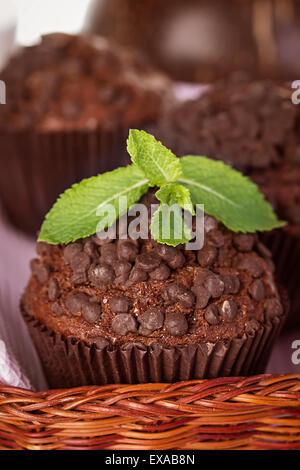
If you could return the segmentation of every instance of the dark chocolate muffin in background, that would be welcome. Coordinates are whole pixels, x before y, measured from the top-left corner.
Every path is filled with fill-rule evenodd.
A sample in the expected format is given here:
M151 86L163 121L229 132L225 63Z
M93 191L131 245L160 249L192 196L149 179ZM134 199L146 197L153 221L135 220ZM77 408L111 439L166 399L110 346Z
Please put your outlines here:
M246 75L239 73L217 83L196 100L168 106L155 134L164 144L173 148L178 155L205 155L215 159L219 159L248 175L257 183L272 205L280 218L289 222L285 228L264 235L264 239L272 251L280 282L284 282L288 287L292 303L291 320L294 316L294 324L300 324L299 312L300 302L298 285L300 260L300 141L299 135L300 123L299 106L293 104L291 99L293 90L289 84L277 83L271 80L251 81Z
M43 37L40 44L22 49L9 63L1 75L7 86L7 104L0 109L0 156L1 160L0 195L2 202L11 221L25 232L34 233L39 227L43 217L62 191L76 181L127 163L127 157L124 141L130 127L142 128L147 124L155 122L160 114L162 100L169 94L169 80L150 66L146 60L134 51L129 51L113 44L102 38L87 38L63 34L54 34Z
M22 299L22 312L41 359L50 387L66 387L89 384L157 382L234 375L248 375L263 372L273 344L284 322L287 313L286 300L280 296L273 277L274 266L269 252L256 235L233 233L210 216L205 216L205 244L199 251L186 250L184 246L173 247L160 244L149 238L145 240L122 239L101 241L96 235L64 246L37 243L38 258L31 262L32 275ZM155 200L150 190L141 200L150 205Z

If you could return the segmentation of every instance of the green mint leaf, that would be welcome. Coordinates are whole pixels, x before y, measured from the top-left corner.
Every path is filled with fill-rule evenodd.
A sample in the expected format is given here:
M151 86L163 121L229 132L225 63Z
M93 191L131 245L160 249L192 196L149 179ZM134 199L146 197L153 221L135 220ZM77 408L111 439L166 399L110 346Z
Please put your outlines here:
M149 187L148 181L142 171L134 165L126 166L82 181L68 189L60 196L46 217L41 229L39 237L39 241L43 241L53 244L65 244L94 234L113 224L115 220L125 213L128 209L139 200ZM112 205L115 209L116 213L115 217L110 217L109 222L105 215L105 210ZM123 196L127 196L127 204L119 208L119 198Z
M237 232L250 232L270 230L283 226L286 223L278 220L272 208L260 192L257 186L246 177L229 166L220 161L215 161L204 157L186 156L181 158L181 162L183 174L178 180L179 183L189 189L193 203L204 204L204 211L208 214L213 216L230 229Z
M162 186L156 193L156 198L164 204L170 205L176 203L182 208L189 211L192 215L196 215L194 209L189 190L185 187L181 185L172 183Z
M155 139L152 135L140 130L130 129L129 136L127 142L127 150L130 155L132 160L144 173L149 181L151 186L161 186L167 183L174 182L177 180L182 173L180 161L175 155L160 142Z
M180 207L177 203L171 206L167 204L161 204L158 209L153 215L150 228L153 237L157 242L173 246L176 246L182 243L186 243L192 238L191 231L182 218L182 212Z

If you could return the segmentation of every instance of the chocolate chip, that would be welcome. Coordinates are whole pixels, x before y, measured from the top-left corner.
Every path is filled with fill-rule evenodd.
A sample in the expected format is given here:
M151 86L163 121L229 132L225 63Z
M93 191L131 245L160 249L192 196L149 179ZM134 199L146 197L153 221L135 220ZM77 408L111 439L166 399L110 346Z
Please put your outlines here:
M206 288L213 298L217 298L221 296L223 294L224 290L224 283L220 277L216 275L212 275L206 279L204 283L204 287Z
M195 299L195 297L192 292L183 285L178 283L172 283L168 285L167 285L164 290L163 292L163 296L167 303L174 303L178 301L183 308L189 308L193 306Z
M148 330L152 332L162 327L164 322L164 310L158 307L149 307L139 318L139 322L141 323L141 327Z
M264 270L262 265L254 256L248 255L239 260L237 267L242 270L247 272L250 275L255 278L260 277L263 273Z
M197 309L201 309L206 307L211 296L211 295L206 288L200 285L197 285L192 288L193 293L196 295L196 307Z
M194 277L194 284L197 285L202 285L205 281L206 279L212 275L213 275L213 272L207 269L203 268L198 268Z
M213 230L217 229L218 225L218 224L217 220L213 218L213 217L206 214L204 216L204 229L206 233L207 233Z
M95 235L92 236L91 239L97 246L101 246L112 243L113 241L108 235L104 238L99 238L96 233Z
M98 253L97 252L96 246L93 242L89 240L84 245L84 249L83 247L84 252L85 252L92 258L96 257Z
M89 270L88 273L88 278L91 283L96 287L101 287L102 285L106 285L111 283L114 281L115 277L114 271L112 267L107 264L102 263L100 264L92 265Z
M131 262L135 261L136 258L138 253L138 248L134 242L130 240L122 241L124 240L119 240L118 243L117 248L118 256L120 260L131 261Z
M54 301L55 300L59 297L60 293L58 283L56 279L52 279L49 284L48 289L48 297L50 301Z
M257 250L261 256L263 256L265 258L272 258L272 254L271 251L263 244L264 243L258 242L256 246Z
M94 302L90 302L88 303L84 303L82 307L82 315L85 320L89 323L94 324L100 317L101 312L101 308L99 304Z
M146 281L148 278L148 274L143 270L139 268L134 267L131 272L128 279L127 284L128 282L128 286L130 286L140 282Z
M129 277L129 273L124 273L114 279L114 284L117 286L125 286L125 285L127 282Z
M124 296L113 296L109 301L109 306L111 310L115 313L127 313L129 308L129 303L128 299Z
M221 275L219 276L222 281L223 281L224 285L224 294L235 294L239 292L240 287L240 283L239 278L237 275L225 274L226 275Z
M160 264L160 260L159 256L154 253L143 253L137 256L136 259L136 267L145 270L146 272L150 272L157 268Z
M224 237L224 236L220 230L214 229L210 231L208 235L208 244L209 244L217 248L219 248L223 246L225 242Z
M115 271L116 276L121 276L125 274L125 273L129 273L131 270L132 266L129 262L125 261L115 261L117 262L113 263L113 267Z
M103 245L101 248L101 262L103 262L109 264L113 264L118 258L117 252L117 248L116 244L106 244L108 245Z
M272 299L267 299L264 304L265 314L267 318L272 318L277 316L281 316L283 313L283 308L280 302L277 298L270 298Z
M233 236L233 242L236 248L240 251L244 252L248 252L252 250L254 245L254 236L250 234L246 234L240 233Z
M259 329L260 327L260 325L258 321L254 319L251 319L245 323L245 331L248 333L253 333Z
M238 312L238 308L237 303L231 300L225 300L220 307L220 314L224 320L228 322L232 322L236 317Z
M93 337L89 339L93 342L93 343L97 349L102 350L107 347L108 347L110 343L106 338L100 337Z
M258 301L260 301L264 299L265 295L265 290L264 283L260 280L255 280L251 285L249 288L249 292L252 298Z
M40 284L43 284L47 282L50 276L50 266L47 264L42 264L38 259L34 259L30 262L30 266L33 274L38 280Z
M184 314L177 312L171 312L173 313L168 313L165 318L165 322L164 325L168 333L172 335L173 336L183 336L188 330L188 323Z
M70 264L74 256L75 256L82 251L82 245L79 243L71 243L65 247L63 252L65 261L68 264Z
M71 269L75 272L82 272L87 271L91 263L91 261L89 255L85 252L80 252L76 254L71 258L70 263Z
M87 294L81 292L77 292L77 293L70 294L65 300L65 304L67 308L72 314L76 315L82 312L83 308L83 306L89 303L89 298Z
M175 270L180 268L184 265L185 261L185 257L183 253L180 251L178 249L174 257L168 260L167 262L170 267Z
M155 244L156 248L155 247L157 255L159 256L166 261L171 258L175 255L177 250L176 249L175 247L170 246L163 244L157 243Z
M122 313L115 316L112 321L112 328L115 333L123 336L131 332L133 333L137 331L137 324L136 320L133 316L129 314Z
M216 325L220 323L220 318L218 309L216 305L215 304L211 304L206 310L205 314L204 315L205 320L211 325Z
M217 257L217 249L213 246L205 245L202 249L198 251L197 256L198 262L200 266L205 267L210 266L216 261Z
M166 264L162 263L160 266L151 272L150 273L150 279L158 281L163 281L168 279L170 275L170 270L168 266Z
M55 315L59 317L60 316L64 313L63 312L62 307L58 304L60 303L56 302L55 303L51 305L51 310Z
M177 258L177 254L181 252L177 248L170 246L158 243L156 246L156 252L163 260L169 264L170 261L172 264L172 260L174 260L174 258ZM177 261L178 263L178 258Z
M187 289L186 292L182 292L177 295L177 300L182 308L191 308L194 304L195 300L195 296L194 295L191 291Z
M77 285L83 284L87 282L87 276L86 272L74 272L71 276L71 280L72 284Z

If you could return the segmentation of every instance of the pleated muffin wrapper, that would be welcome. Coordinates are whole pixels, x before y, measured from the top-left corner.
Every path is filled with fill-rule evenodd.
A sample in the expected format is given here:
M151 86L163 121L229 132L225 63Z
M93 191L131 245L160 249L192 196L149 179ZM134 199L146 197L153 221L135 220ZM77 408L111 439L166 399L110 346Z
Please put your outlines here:
M88 385L96 385L120 383L176 382L193 379L212 378L224 376L245 376L263 373L267 364L273 344L278 336L287 315L271 318L268 323L260 326L257 330L226 342L192 344L179 347L165 347L157 343L150 347L136 344L128 344L124 347L118 345L106 347L100 351L95 345L89 346L82 341L64 337L52 331L33 317L27 314L21 305L22 312L30 333L39 355L50 388L61 388ZM285 313L288 307L288 302L284 297Z
M0 142L1 167L0 176L0 199L9 220L22 231L33 234L40 228L43 218L61 193L74 183L91 176L129 164L129 157L126 151L126 140L129 129L125 125L111 130L98 129L77 131L39 132L31 131L0 133Z
M287 227L287 229L282 229L274 230L270 232L266 232L262 234L262 241L271 251L276 270L275 275L276 279L280 285L284 286L287 291L290 303L290 308L284 328L286 330L294 328L300 328L300 228L294 232Z

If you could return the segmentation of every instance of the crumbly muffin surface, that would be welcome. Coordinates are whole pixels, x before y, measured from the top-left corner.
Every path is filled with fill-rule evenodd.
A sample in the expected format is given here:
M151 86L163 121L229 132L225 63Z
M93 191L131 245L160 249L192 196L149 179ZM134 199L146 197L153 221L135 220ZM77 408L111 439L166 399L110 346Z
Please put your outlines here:
M119 126L127 126L151 121L157 118L160 108L162 94L167 91L169 83L167 78L153 69L144 58L134 52L128 51L101 38L88 38L63 34L51 34L43 37L40 44L25 48L13 57L0 77L7 83L7 103L0 111L0 128L8 130L21 130L34 129L42 132L47 131L93 130L100 126L107 129L114 129Z

